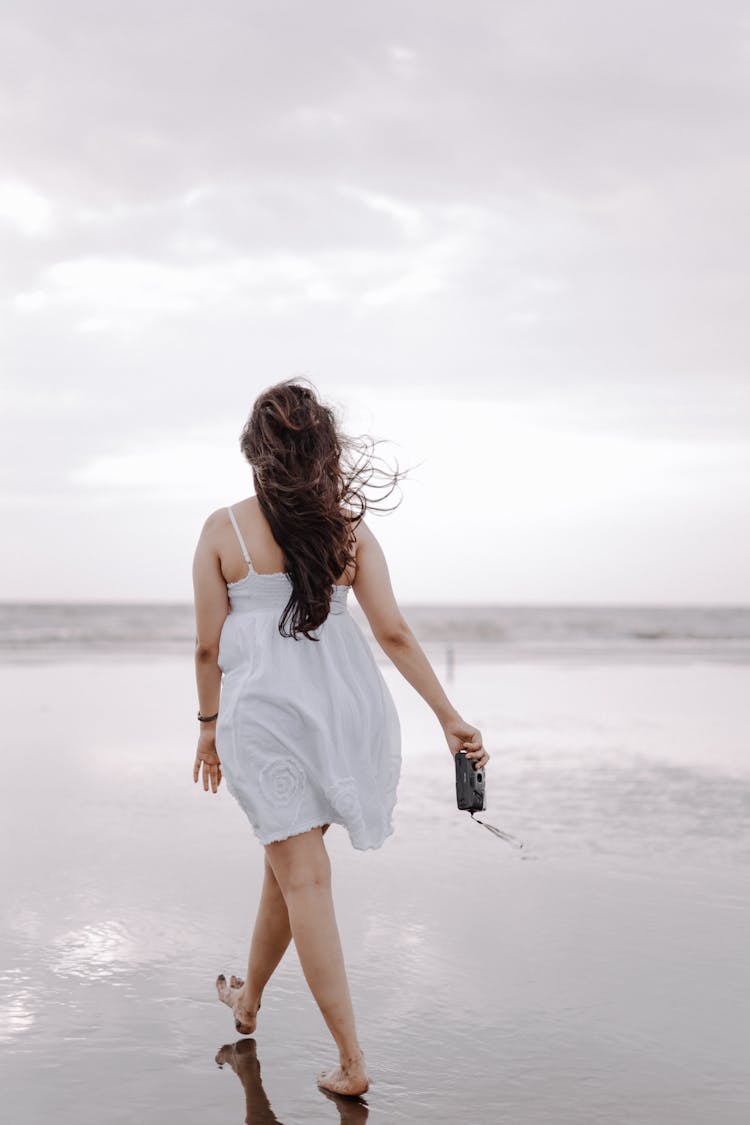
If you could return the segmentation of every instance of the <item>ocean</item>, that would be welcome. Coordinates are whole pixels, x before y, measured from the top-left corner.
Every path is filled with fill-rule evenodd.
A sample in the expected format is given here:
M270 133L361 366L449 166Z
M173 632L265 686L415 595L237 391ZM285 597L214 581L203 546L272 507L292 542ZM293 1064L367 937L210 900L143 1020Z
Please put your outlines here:
M750 734L750 610L746 607L403 607L460 713L481 728L488 752L486 820L524 842L515 849L456 809L453 766L441 729L430 710L375 645L374 650L401 717L403 765L392 835L377 851L357 853L338 824L327 833L337 913L360 1037L370 1069L371 1089L359 1102L330 1097L316 1088L316 1072L336 1060L333 1045L291 945L266 990L255 1036L239 1038L213 987L216 973L243 973L263 872L263 851L225 786L208 794L191 779L197 737L191 605L6 605L0 606L0 698L4 735L0 818L4 842L0 879L0 1077L4 1116L15 1125L128 1123L193 1125L349 1122L502 1125L745 1125L750 1104Z
M433 651L460 660L510 660L544 658L695 660L746 662L750 659L750 607L589 606L419 606L402 608L418 640ZM193 644L193 606L185 603L5 603L0 603L0 661L56 660L89 652L98 655L176 655L189 653ZM365 617L350 592L350 611L368 636ZM377 656L384 660L377 646L372 645Z

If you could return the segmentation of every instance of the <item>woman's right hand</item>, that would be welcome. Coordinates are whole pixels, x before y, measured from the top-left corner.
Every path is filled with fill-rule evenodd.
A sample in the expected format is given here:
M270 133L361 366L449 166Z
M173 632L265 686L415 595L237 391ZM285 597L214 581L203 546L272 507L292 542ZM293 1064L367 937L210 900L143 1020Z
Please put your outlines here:
M483 746L481 731L463 720L459 716L442 723L444 733L450 750L453 755L462 750L466 750L467 758L474 760L476 769L485 766L490 756Z

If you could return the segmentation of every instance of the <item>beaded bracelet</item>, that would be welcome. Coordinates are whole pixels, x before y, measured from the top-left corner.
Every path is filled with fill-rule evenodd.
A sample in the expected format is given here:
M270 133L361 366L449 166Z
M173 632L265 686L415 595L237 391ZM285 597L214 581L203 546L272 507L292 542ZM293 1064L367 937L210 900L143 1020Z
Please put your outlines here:
M218 712L211 716L202 716L199 710L197 716L199 722L207 722L215 720L218 716Z

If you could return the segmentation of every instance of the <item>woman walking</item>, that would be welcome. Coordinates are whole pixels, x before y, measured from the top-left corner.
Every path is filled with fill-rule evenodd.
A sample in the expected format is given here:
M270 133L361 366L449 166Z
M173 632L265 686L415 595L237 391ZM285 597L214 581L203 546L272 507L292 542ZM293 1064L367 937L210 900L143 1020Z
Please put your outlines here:
M215 794L223 777L265 849L265 875L245 979L217 977L218 997L232 1009L237 1031L253 1035L264 988L293 938L307 982L337 1046L340 1064L318 1074L318 1085L339 1094L359 1095L369 1088L364 1056L358 1038L331 893L331 867L323 836L333 822L344 827L355 849L379 848L390 834L401 766L400 725L394 702L365 638L346 606L351 588L382 650L434 711L452 754L464 748L478 769L489 760L479 730L465 721L451 704L395 601L384 554L363 516L374 505L365 492L377 472L367 442L341 433L334 415L305 380L289 379L270 387L258 397L241 435L240 446L253 471L255 494L207 517L193 559L196 627L196 670L200 733L192 776ZM389 495L399 479L391 473Z

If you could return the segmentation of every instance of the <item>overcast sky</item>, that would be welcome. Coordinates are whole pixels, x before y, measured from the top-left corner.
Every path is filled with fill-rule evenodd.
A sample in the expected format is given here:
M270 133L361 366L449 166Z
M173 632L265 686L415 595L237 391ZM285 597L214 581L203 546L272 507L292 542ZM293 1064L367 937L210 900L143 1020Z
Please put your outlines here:
M401 601L750 603L750 418L748 296L750 165L750 10L744 2L520 0L338 3L18 0L3 4L0 25L0 355L2 365L0 487L5 546L0 559L0 598L39 600L190 600L194 545L206 514L251 492L252 474L239 453L239 432L259 390L292 374L308 375L352 429L390 440L383 453L414 469L396 514L369 520L385 549Z

